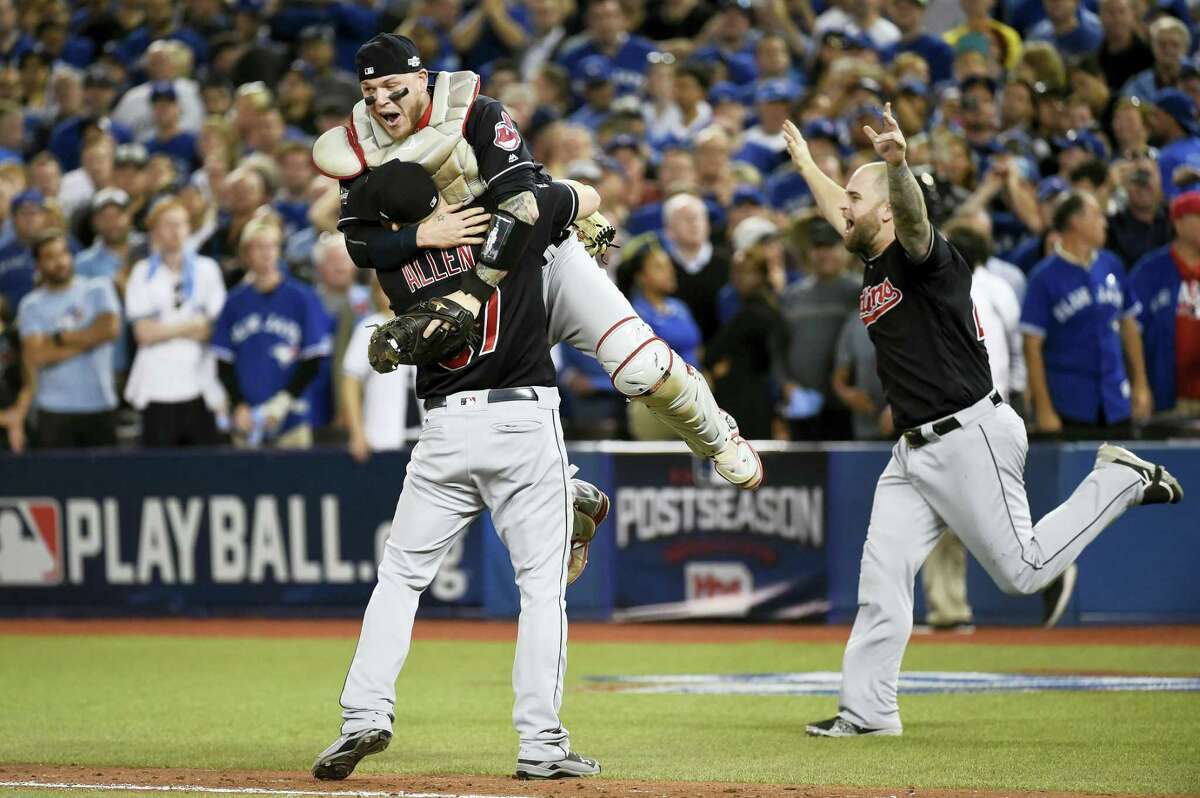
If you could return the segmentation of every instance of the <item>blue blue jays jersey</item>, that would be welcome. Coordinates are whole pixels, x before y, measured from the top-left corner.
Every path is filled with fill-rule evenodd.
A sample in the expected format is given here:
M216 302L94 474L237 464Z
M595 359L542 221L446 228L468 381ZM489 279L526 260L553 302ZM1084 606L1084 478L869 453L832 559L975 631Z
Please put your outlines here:
M1105 250L1099 253L1090 267L1086 269L1071 263L1057 254L1047 257L1031 272L1021 318L1022 331L1042 338L1047 385L1054 408L1063 419L1083 424L1112 423L1126 420L1131 416L1130 393L1119 329L1120 320L1140 313L1140 305L1130 289L1124 269L1116 255Z
M607 57L611 67L610 78L617 89L618 94L636 94L640 92L644 84L647 65L647 56L658 48L652 42L640 36L629 35L614 56ZM559 61L568 71L572 80L572 87L577 95L582 95L584 86L584 77L581 66L585 59L593 55L603 55L590 41L584 40L578 45L562 52L559 57Z
M230 293L214 327L211 344L216 358L234 365L239 385L245 400L251 406L259 405L287 386L298 363L309 358L327 356L331 353L330 322L313 290L296 279L285 277L278 287L264 295L248 283L239 287ZM309 413L291 412L279 432L285 432L300 424L309 422Z

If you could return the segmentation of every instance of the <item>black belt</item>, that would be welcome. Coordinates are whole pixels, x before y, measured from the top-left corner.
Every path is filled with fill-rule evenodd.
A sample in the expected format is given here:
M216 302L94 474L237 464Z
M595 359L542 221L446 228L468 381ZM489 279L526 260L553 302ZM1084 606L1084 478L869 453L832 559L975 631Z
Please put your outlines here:
M492 389L487 392L487 400L489 404L493 403L519 401L535 401L539 398L534 388L524 387L520 388ZM424 410L429 411L447 406L447 398L442 396L428 398L424 400ZM463 397L458 401L464 406L474 403L474 397Z
M962 427L962 425L956 417L952 416L932 424L932 430L939 438ZM917 449L933 441L924 436L919 427L905 430L902 434L911 449ZM990 398L994 406L999 406L1003 401L998 392L993 391Z

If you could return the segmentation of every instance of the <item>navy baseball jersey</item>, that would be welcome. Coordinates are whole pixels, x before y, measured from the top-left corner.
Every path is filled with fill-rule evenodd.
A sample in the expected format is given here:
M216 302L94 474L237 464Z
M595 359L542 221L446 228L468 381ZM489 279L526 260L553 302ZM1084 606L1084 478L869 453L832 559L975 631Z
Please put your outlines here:
M1119 330L1119 319L1138 315L1141 307L1129 286L1124 269L1114 253L1102 250L1088 269L1078 266L1055 254L1043 260L1031 273L1021 318L1022 330L1042 338L1047 384L1055 410L1063 419L1087 424L1120 422L1131 416L1130 393Z
M520 263L512 269L480 312L481 342L476 349L465 349L458 356L437 365L418 369L416 389L418 397L441 396L464 390L555 385L556 373L549 354L546 332L547 322L541 281L543 253L552 243L561 240L574 220L579 202L573 189L560 182L537 186L539 217ZM443 296L455 291L463 273L474 269L480 248L463 246L453 250L422 250L399 269L376 273L394 311L399 314L418 301Z
M220 360L233 364L245 401L252 406L261 404L286 387L298 363L309 358L327 356L331 353L330 323L312 289L292 278L286 277L275 289L263 294L250 284L244 284L231 292L214 326L211 343L214 354ZM307 413L291 412L280 429L281 433L310 420Z
M897 239L877 257L865 262L859 314L876 348L878 374L898 429L912 428L954 413L984 398L992 389L992 379L982 333L970 295L972 269L958 251L935 229L930 251L924 259L911 258Z
M489 193L503 194L499 187L492 184L508 175L533 166L535 162L525 141L501 102L486 96L478 96L467 115L463 130L464 137L476 154L480 177L489 185Z

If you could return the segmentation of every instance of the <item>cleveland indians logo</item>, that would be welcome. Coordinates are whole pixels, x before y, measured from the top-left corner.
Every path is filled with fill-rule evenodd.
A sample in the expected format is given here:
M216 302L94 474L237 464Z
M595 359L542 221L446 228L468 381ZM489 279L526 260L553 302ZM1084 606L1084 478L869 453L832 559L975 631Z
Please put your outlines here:
M903 295L901 291L894 287L888 277L880 284L864 288L860 295L860 307L859 314L865 326L869 327L901 302Z
M514 123L507 112L502 112L502 120L495 125L495 131L494 144L501 149L510 152L517 150L521 143L521 138Z

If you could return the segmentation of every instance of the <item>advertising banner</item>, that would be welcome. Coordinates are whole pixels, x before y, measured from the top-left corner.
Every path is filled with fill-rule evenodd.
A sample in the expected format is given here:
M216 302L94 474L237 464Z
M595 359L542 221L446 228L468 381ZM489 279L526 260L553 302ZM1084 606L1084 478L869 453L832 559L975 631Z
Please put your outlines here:
M376 564L389 531L407 460L407 453L379 454L364 466L339 453L199 453L178 454L48 455L0 461L0 611L12 612L37 606L158 611L186 608L258 608L300 606L364 606L375 581ZM455 544L422 603L425 607L477 607L482 603L480 530L476 528Z
M614 525L617 617L629 620L673 619L712 617L788 619L820 615L827 610L825 496L826 452L777 452L762 455L769 481L754 493L733 488L712 471L711 464L685 455L615 455Z

